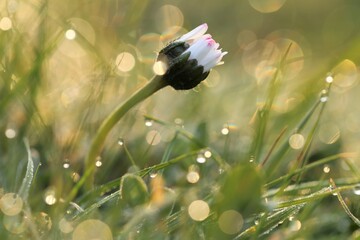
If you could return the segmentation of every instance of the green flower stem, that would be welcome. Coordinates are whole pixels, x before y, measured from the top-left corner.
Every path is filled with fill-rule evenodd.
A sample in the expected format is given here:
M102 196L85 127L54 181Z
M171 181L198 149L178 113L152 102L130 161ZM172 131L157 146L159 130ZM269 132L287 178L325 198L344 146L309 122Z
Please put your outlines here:
M108 134L115 125L131 108L156 92L161 89L168 85L162 78L161 76L156 75L142 88L135 93L127 100L121 104L104 120L96 134L91 144L90 149L87 156L85 160L85 171L83 175L78 182L73 188L67 198L68 202L75 198L80 188L85 184L86 189L89 190L93 187L95 167L96 158L98 157Z

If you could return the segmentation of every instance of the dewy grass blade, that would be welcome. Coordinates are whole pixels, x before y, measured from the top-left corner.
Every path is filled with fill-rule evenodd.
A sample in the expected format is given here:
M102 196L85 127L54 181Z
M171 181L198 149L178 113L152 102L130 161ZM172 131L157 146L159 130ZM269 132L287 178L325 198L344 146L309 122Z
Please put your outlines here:
M336 195L340 203L344 210L347 214L354 222L354 223L360 227L360 220L352 214L350 210L346 204L340 192L336 192L338 193ZM330 179L330 183L333 189L337 189L336 185L333 179L331 177Z
M26 170L25 176L23 179L22 184L19 191L19 195L23 198L22 199L26 200L28 197L30 189L34 175L34 168L35 170L34 162L31 156L31 151L28 140L26 139L24 139L24 143L27 151L28 157L27 169Z
M255 126L255 135L250 151L249 155L249 159L254 159L255 162L259 162L262 149L264 144L263 144L265 132L267 127L267 123L269 118L270 111L278 91L280 79L280 72L284 70L285 62L291 47L291 43L287 49L280 61L277 69L272 78L268 91L268 95L264 106L260 109L258 109L256 117Z
M295 175L299 174L314 168L330 162L333 161L343 158L356 157L357 155L357 153L340 153L335 155L329 156L325 158L317 160L310 164L304 166L304 167L297 169L294 171L280 177L264 185L267 187L267 188L275 186L277 184L281 183L281 182L294 176Z
M288 136L282 143L278 150L273 154L270 156L268 161L269 163L267 169L266 167L266 172L268 177L271 177L273 172L281 162L288 151L291 149L288 140ZM311 117L320 104L320 103L321 102L317 101L316 102L312 107L307 113L306 115L301 121L296 128L295 133L300 132L302 131L309 121Z

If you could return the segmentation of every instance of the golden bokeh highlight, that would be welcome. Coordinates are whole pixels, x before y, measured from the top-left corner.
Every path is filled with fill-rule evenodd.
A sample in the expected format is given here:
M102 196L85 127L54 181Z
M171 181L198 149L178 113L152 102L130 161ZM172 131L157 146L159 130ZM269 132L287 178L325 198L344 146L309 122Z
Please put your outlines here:
M219 228L225 233L228 234L234 234L239 232L242 228L244 221L242 215L238 212L234 210L227 210L222 213L219 218L218 221Z
M267 40L262 39L260 40L256 40L248 44L243 50L242 63L247 73L252 76L256 78L259 84L263 83L262 82L270 80L276 70L275 66L279 60L279 50L277 46L272 42Z
M131 53L127 52L123 52L116 56L116 58L115 63L119 71L120 70L122 72L128 72L132 70L135 66L136 61L135 60L134 56Z
M153 70L156 75L160 75L161 76L165 74L168 68L167 64L162 61L156 61L153 66Z
M156 15L156 23L157 27L160 31L164 31L164 29L167 29L175 26L179 27L183 26L184 18L182 11L177 7L173 5L168 4L161 7L160 7Z
M285 4L286 0L248 0L250 5L256 10L262 13L270 13L278 11L281 7Z
M74 40L76 37L76 32L72 29L68 29L65 33L65 37L69 40Z
M148 144L153 145L158 145L161 141L161 137L160 133L156 130L152 130L148 132L146 136L146 140Z
M304 136L300 134L292 134L294 135L290 136L289 140L289 144L291 148L296 149L300 149L304 146L305 142Z
M2 19L1 17L0 24L0 30L7 31L11 29L12 27L12 23L11 19L7 17L3 17Z
M48 187L45 191L43 197L44 200L47 205L54 205L57 201L55 188L53 187Z
M201 200L195 200L189 205L188 209L188 213L191 218L195 221L202 221L206 219L209 215L210 214L210 210L209 206L205 201Z
M345 59L336 66L332 71L332 75L334 79L333 82L336 87L340 88L340 92L342 90L346 90L352 87L357 83L358 83L358 79L359 77L357 67L354 62L348 59Z
M23 201L21 197L15 193L7 193L1 197L0 202L0 208L3 213L8 216L13 216L17 215L22 211L23 207Z
M196 165L191 165L190 167L189 165L187 176L186 174L186 178L188 182L193 184L198 182L200 180L199 167Z
M329 165L324 165L323 170L324 173L329 173L331 169Z
M16 133L17 134L15 130L11 128L9 128L5 130L5 135L8 139L12 139L16 137Z
M76 227L72 235L72 239L75 240L112 240L113 238L112 233L109 226L105 223L99 220L94 219L90 219L82 222Z

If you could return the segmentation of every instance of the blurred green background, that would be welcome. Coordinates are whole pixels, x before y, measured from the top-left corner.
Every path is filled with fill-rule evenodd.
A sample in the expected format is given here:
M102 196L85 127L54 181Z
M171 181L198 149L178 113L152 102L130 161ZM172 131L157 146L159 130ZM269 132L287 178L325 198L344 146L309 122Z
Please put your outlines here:
M177 127L193 133L204 145L213 148L231 165L249 161L248 156L254 136L254 114L265 102L270 81L278 67L278 63L291 43L286 66L281 71L281 83L272 110L260 156L264 158L284 126L292 130L316 101L325 87L325 77L331 75L334 79L329 99L311 149L310 160L342 152L357 152L360 141L360 103L358 67L360 59L360 2L356 0L244 0L240 1L126 0L87 1L83 0L1 0L0 5L0 185L6 192L17 192L25 172L27 155L23 139L29 139L33 159L42 162L32 188L30 204L35 211L44 211L56 216L54 208L45 199L50 189L57 200L65 197L82 173L83 163L91 141L103 119L119 104L147 82L154 75L153 66L158 51L170 41L203 23L208 23L208 31L224 50L230 52L224 58L225 64L212 70L207 80L193 91L177 91L169 88L164 89L130 111L113 130L97 163L96 183L102 184L122 176L130 168L129 153L140 169L160 162L177 132ZM346 164L336 164L327 172L321 168L307 178L314 180L349 175L351 170ZM166 180L168 186L186 186L185 174L190 164L183 163L169 170ZM181 138L171 154L187 152L197 148ZM288 172L288 162L281 165L270 179ZM293 146L288 158L294 158L303 144L299 147ZM169 123L165 126L147 118L153 118ZM349 158L357 168L357 158ZM346 216L338 206L340 216ZM348 237L353 232L347 228Z

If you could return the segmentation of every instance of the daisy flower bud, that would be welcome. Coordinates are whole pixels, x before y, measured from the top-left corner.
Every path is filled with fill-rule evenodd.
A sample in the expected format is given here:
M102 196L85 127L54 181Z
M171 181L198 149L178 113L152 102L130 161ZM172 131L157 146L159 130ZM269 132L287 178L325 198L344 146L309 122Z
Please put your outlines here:
M166 65L167 69L163 77L166 82L176 90L187 90L195 87L208 76L211 69L217 65L222 64L222 58L228 52L223 52L219 48L219 44L214 41L210 34L205 34L208 28L207 24L202 24L179 38L172 42L160 51L157 58L157 62L160 61Z

